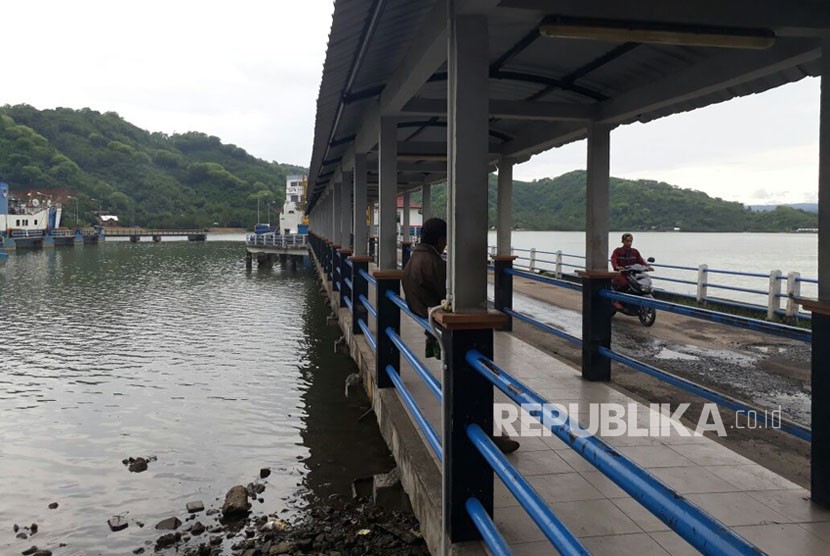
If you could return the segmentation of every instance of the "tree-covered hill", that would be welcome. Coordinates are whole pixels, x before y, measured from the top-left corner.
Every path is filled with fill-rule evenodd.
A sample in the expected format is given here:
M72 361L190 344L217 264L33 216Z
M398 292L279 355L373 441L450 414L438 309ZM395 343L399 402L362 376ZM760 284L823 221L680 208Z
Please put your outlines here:
M771 211L761 213L752 211L743 204L710 197L703 192L685 189L665 183L647 180L628 180L612 177L610 181L610 221L612 229L637 231L648 230L668 230L726 232L785 232L817 226L817 215L783 206ZM585 230L586 174L585 170L576 170L554 178L547 178L531 182L513 181L513 223L515 228L531 230ZM497 177L491 174L489 186L489 221L491 226L495 224ZM446 201L445 186L433 187L433 204L438 215L445 211Z
M197 132L169 135L145 131L127 122L114 112L101 113L87 108L79 110L64 108L40 111L28 105L0 106L0 180L9 182L15 195L38 191L66 204L65 223L74 225L74 198L78 199L80 225L92 223L97 210L113 213L125 224L152 227L220 226L251 227L256 222L257 198L261 200L262 220L266 220L268 201L275 201L273 221L284 200L285 176L306 173L305 168L257 159L239 147L223 144L219 138ZM782 206L767 212L754 212L743 205L661 182L611 178L610 217L612 229L639 230L727 231L785 231L817 227L817 214ZM585 221L586 173L581 170L531 182L514 181L513 220L515 228L534 230L584 230ZM437 214L442 214L446 205L446 187L433 187L433 201ZM495 225L496 176L491 174L489 186L490 225Z
M122 223L154 227L210 226L252 226L256 219L257 196L261 201L264 221L268 201L274 201L276 211L283 205L286 175L306 173L304 167L261 161L237 146L222 144L219 138L196 132L170 135L145 131L127 122L114 112L101 113L87 108L79 110L63 108L40 111L28 105L0 107L0 179L9 183L16 195L36 191L66 203L65 222L74 225L74 197L78 198L80 224L94 221L93 210L102 210L118 215Z

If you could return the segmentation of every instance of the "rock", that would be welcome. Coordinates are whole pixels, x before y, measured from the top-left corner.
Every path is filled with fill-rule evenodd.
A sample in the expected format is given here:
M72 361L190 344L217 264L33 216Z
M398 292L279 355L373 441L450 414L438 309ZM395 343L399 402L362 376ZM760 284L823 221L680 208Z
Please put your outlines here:
M203 502L199 501L191 501L186 504L186 509L188 513L197 513L205 510Z
M292 553L295 549L296 545L292 542L287 541L283 541L275 545L272 545L269 551L269 556L275 556L283 554L287 554Z
M247 489L241 485L236 485L230 489L226 495L225 501L222 507L222 514L225 519L243 518L248 515L250 508Z
M33 535L37 533L38 531L38 526L36 523L32 523L29 529L30 529L30 533Z
M194 522L190 531L190 532L193 536L197 536L202 534L205 530L205 526L199 521L195 521L197 522Z
M59 505L57 502L53 502L48 505L49 510L50 509L57 509Z
M148 469L148 461L144 458L140 457L134 459L130 457L128 468L130 472L140 473Z
M52 552L49 550L38 550L31 556L52 556Z
M115 531L119 531L128 527L128 523L124 517L120 516L113 516L108 520L108 524L111 530L115 532Z
M157 551L168 547L179 542L182 538L179 532L166 534L160 537L156 540L155 549Z
M162 530L174 530L181 526L182 522L176 517L174 516L165 519L156 524L155 528Z
M265 479L263 478L267 478L271 474L271 470L268 468L263 468L261 469L260 470L260 478Z
M374 481L373 477L364 477L356 479L352 482L352 495L354 499L371 497L373 493L373 487Z
M20 528L18 524L14 524L13 527L13 532L17 533L18 532Z
M133 554L143 554L145 551L146 550L142 547L140 547L133 550Z
M21 539L27 539L28 537L28 535L24 532L19 532L16 536L16 538Z
M38 547L36 546L31 546L31 547L21 552L25 556L29 556L33 554L38 551Z

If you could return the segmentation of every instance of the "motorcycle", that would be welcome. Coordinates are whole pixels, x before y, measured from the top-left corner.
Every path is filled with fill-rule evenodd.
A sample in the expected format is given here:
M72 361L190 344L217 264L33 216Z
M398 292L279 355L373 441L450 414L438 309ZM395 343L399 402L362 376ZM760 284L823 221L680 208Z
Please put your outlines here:
M651 278L648 273L649 267L638 264L626 266L620 271L622 275L626 277L628 287L620 292L652 299L654 299L652 293L653 290ZM613 308L612 316L616 311L629 316L637 316L643 326L648 327L652 326L656 319L656 310L651 307L647 307L635 304L621 303L621 308ZM650 264L655 260L652 256L647 259Z

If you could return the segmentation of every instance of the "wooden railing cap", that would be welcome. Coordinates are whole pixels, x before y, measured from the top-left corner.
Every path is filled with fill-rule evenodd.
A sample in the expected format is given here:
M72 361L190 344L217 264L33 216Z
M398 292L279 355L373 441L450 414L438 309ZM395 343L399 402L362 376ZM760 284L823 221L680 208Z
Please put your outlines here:
M435 321L443 328L449 330L497 329L503 327L509 320L506 314L497 311L493 311L469 313L451 313L440 311L436 311L434 315Z

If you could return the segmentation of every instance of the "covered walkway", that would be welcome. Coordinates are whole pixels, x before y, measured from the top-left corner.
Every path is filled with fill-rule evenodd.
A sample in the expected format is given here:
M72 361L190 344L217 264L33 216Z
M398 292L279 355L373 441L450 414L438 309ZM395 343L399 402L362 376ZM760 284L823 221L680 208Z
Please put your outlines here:
M651 120L766 90L810 76L830 75L830 56L821 56L830 43L830 4L813 0L666 1L430 0L337 0L318 102L307 205L313 248L333 289L348 294L337 302L368 324L370 309L351 292L365 293L367 281L377 282L375 352L369 383L390 403L406 383L395 384L407 349L397 336L401 325L397 247L398 224L403 231L404 263L409 246L409 194L421 192L424 219L433 216L430 185L446 181L448 235L447 301L452 310L436 313L447 348L446 371L437 376L441 393L441 422L429 448L441 453L440 489L427 497L440 506L418 514L423 523L442 523L440 534L430 537L435 553L483 538L494 553L508 554L500 535L516 540L509 526L502 533L490 521L495 509L491 478L505 470L484 431L492 426L494 391L503 391L515 400L533 398L504 373L492 371L492 357L537 371L550 364L548 358L498 339L511 327L512 260L510 241L513 166L540 152L586 138L586 267L581 271L582 315L582 365L577 388L564 392L578 397L589 392L602 402L611 367L620 355L611 350L611 299L620 295L609 291L608 252L611 133L616 126ZM769 483L736 484L671 445L596 449L594 463L621 482L632 479L663 521L705 553L753 554L758 550L746 539L760 523L779 522L761 517L726 528L736 515L755 515L739 499L781 515L794 543L805 527L746 492L767 490ZM800 302L812 315L812 333L779 330L812 341L812 431L796 431L811 445L811 501L829 508L830 504L830 377L820 365L830 359L830 157L830 88L823 86L820 112L818 298ZM696 476L712 474L742 492L716 492L719 481L702 481L704 491L679 497L659 478L613 455L627 451L648 470L665 455L671 469L695 469ZM547 509L528 501L559 552L583 554L589 551L580 541L594 520L589 514L569 528ZM487 242L489 204L496 204L497 250L494 256L496 312L487 309ZM697 311L696 317L758 329L769 326ZM391 446L415 450L379 417ZM369 242L367 216L376 204L379 216L377 240ZM498 171L497 199L489 199L489 172ZM403 193L403 222L396 222L396 198ZM714 499L725 499L732 509L707 508ZM370 259L378 268L362 277ZM406 457L397 461L407 473ZM353 324L349 333L365 333Z
M810 501L810 492L706 436L695 436L687 423L668 427L664 422L659 429L664 436L598 435L678 493L770 555L821 555L830 553L830 511ZM700 553L561 440L542 431L541 425L526 417L526 427L516 424L522 447L508 458L592 554L613 556L636 555L688 555ZM604 383L583 381L578 369L548 355L515 337L511 332L495 332L494 339L495 362L552 403L579 406L578 419L585 428L591 424L589 404L636 404L638 425L648 429L654 410ZM440 461L428 448L428 441L402 405L390 409L390 401L381 402L376 387L369 390L379 419L393 420L389 414L406 415L408 432L381 427L394 451L396 444L390 436L419 438L418 457L412 457L413 446L398 446L394 456L408 471L403 478L427 538L440 536L440 523L427 521L440 515ZM559 554L497 477L494 481L494 520L516 556ZM441 404L408 362L402 360L401 378L427 420L437 432L441 430ZM342 307L338 312L341 326L368 384L372 384L375 354L363 335L352 335L352 312ZM408 318L401 319L401 338L415 350L423 349L424 331ZM423 359L433 376L440 380L442 371L438 359ZM469 543L456 548L465 554L485 554L483 548ZM329 288L328 292L332 305L338 307L340 295ZM494 401L513 405L502 393Z

